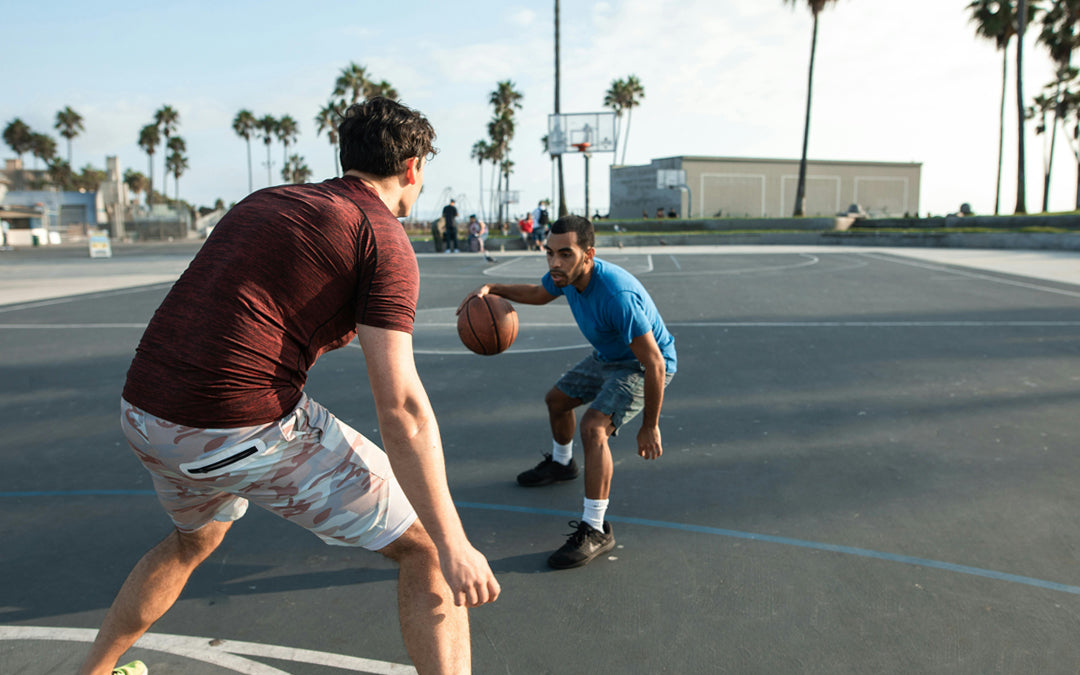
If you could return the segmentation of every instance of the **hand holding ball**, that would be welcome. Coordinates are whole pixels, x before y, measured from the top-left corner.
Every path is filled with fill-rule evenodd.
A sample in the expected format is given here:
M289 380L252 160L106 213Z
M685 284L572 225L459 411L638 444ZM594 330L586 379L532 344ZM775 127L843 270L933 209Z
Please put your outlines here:
M457 325L459 337L464 345L473 352L482 355L494 355L502 352L509 348L516 338L518 330L518 319L517 314L510 302L500 296L488 294L483 296L471 296L459 311Z

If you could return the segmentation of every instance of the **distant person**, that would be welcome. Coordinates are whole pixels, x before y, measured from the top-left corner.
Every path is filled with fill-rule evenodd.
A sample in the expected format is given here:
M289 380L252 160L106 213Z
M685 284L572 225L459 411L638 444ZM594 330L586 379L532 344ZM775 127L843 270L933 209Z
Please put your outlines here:
M533 242L536 246L538 250L542 249L542 245L547 233L550 223L550 219L547 207L547 202L541 200L532 214L534 223L532 236Z
M667 217L670 218L677 218L678 214L676 210L672 207L668 210Z
M408 216L421 190L435 130L419 112L377 96L347 109L339 128L343 176L315 184L285 185L257 191L230 209L153 315L128 372L121 405L121 428L131 448L150 474L159 500L173 521L174 530L139 561L118 593L79 672L83 675L108 675L126 650L175 603L192 572L219 546L234 521L253 503L306 529L328 543L377 551L399 563L399 620L406 649L419 672L469 672L471 656L467 609L496 600L500 590L484 556L468 542L448 489L438 425L414 363L412 335L419 290L418 265L407 235L397 218ZM348 345L356 337L362 347L379 431L386 453L307 396L303 388L310 366L325 352ZM304 621L294 608L280 607L281 618L293 625ZM129 664L131 674L146 671Z
M477 218L475 214L469 216L469 220L467 225L468 233L469 250L475 252L480 252L489 263L495 260L488 255L485 248L485 244L488 234L488 229L485 223Z
M458 252L458 246L457 229L455 223L458 213L455 200L451 199L448 205L443 208L444 230L444 240L445 252L449 253L454 252Z
M577 406L590 405L581 418L581 438L585 461L585 496L582 521L570 521L575 530L564 545L550 556L547 564L556 570L582 566L615 546L611 525L605 521L613 465L608 440L641 411L644 415L637 437L638 455L650 461L662 455L659 419L665 388L676 372L677 360L674 341L647 290L632 274L611 263L595 258L593 224L579 216L564 216L553 223L545 248L549 270L538 284L486 284L469 294L461 306L473 296L497 295L517 303L544 305L564 295L579 328L594 348L590 355L562 375L545 397L553 439L552 452L533 468L518 475L517 482L524 487L542 486L575 479L579 472L573 453Z
M532 250L533 217L531 213L526 213L524 217L518 221L519 232L526 250Z
M662 207L658 207L656 211L656 218L661 219L663 219L665 215Z
M439 253L444 251L444 241L445 219L441 217L431 222L431 231L435 252Z

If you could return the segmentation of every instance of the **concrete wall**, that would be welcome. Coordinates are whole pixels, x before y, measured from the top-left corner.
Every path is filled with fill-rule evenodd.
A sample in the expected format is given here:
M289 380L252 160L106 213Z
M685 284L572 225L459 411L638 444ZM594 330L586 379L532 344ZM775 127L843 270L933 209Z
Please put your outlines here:
M612 166L610 177L610 214L612 218L631 218L654 217L657 207L674 208L681 217L704 217L770 218L789 216L793 213L798 181L799 160L681 156L654 160L647 166ZM918 213L921 182L921 163L856 162L811 160L807 162L806 216L834 216L856 203L873 216L899 216ZM656 189L656 172L660 169L680 169L686 172L686 190Z

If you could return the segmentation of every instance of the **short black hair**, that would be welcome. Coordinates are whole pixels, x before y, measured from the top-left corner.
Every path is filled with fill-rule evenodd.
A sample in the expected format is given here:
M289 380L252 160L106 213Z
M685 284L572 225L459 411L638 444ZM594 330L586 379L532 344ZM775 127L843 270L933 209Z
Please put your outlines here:
M577 243L584 251L595 246L595 233L592 223L586 218L575 215L567 215L561 217L552 223L550 230L550 234L561 234L573 232L577 234Z
M433 145L435 133L431 123L420 113L386 97L375 97L352 105L346 110L338 129L340 142L340 158L343 171L355 170L380 177L398 175L404 171L407 159L413 157L429 158L437 152Z

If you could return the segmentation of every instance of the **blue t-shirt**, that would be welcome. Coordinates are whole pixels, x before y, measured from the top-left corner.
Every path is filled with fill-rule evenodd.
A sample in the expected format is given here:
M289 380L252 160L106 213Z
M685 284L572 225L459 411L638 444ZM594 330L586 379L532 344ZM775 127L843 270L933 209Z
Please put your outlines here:
M574 317L583 334L596 350L598 357L607 362L636 359L629 345L632 339L651 331L663 355L667 373L676 373L677 360L673 337L668 331L651 297L637 278L617 265L594 258L594 267L589 283L583 293L570 285L560 288L553 281L549 272L544 275L541 282L546 291L555 296L565 296Z

